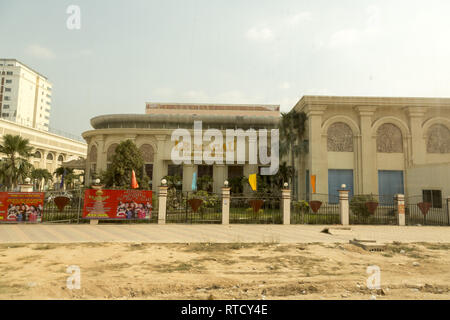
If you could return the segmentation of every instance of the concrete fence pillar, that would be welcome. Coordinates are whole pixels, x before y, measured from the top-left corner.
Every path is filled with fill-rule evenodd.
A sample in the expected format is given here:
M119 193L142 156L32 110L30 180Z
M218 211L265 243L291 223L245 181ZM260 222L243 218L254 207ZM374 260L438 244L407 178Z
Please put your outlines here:
M222 224L227 225L229 224L229 218L230 200L230 188L226 187L222 187Z
M448 218L447 222L449 226L450 224L450 197L448 197L447 200L447 220Z
M290 224L291 212L291 190L289 189L282 189L281 192L281 205L283 217L283 223L284 225L288 225Z
M405 198L403 194L396 194L394 198L395 208L397 212L398 218L398 225L401 226L405 226L406 222L405 215Z
M349 190L345 190L341 189L343 190L338 190L339 194L339 200L340 218L341 224L345 226L349 225Z
M167 199L167 195L168 187L166 186L161 186L159 187L158 204L158 224L165 224L166 222L166 217Z
M101 186L100 181L98 178L93 186L92 184L92 189L97 190L101 190L102 188L102 184ZM89 219L89 223L92 225L98 225L99 221L98 219Z

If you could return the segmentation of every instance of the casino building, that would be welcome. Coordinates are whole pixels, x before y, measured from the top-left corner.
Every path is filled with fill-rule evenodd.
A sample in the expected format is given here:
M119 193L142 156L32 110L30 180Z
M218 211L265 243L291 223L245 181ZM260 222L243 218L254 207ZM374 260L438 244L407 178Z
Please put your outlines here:
M403 192L407 197L417 196L431 202L441 202L450 196L450 99L432 98L341 97L325 96L303 96L294 107L297 111L304 111L308 116L306 137L310 151L297 160L298 175L296 189L298 199L319 198L326 201L337 202L337 189L344 183L352 194L367 194L380 195L380 201L391 202L394 194ZM176 166L171 160L171 151L175 144L171 139L172 131L178 128L192 129L195 120L203 121L203 129L214 128L221 130L230 129L271 129L277 127L280 119L279 105L235 105L201 104L146 103L146 114L129 114L103 115L90 119L93 129L82 134L88 145L88 155L86 163L87 178L107 168L116 147L124 139L132 139L142 151L145 159L145 169L152 182L152 187L155 191L163 176L177 174L183 177L182 190L190 190L193 172L197 172L198 176L209 175L214 179L214 192L219 191L225 179L257 172L258 164L248 164L248 147L246 151L245 163L230 165L185 164Z
M279 105L241 105L207 104L146 103L146 114L122 114L97 116L91 119L91 124L94 129L83 133L83 137L88 145L88 154L86 164L86 179L91 182L94 172L98 173L107 169L116 148L121 141L129 139L135 142L143 154L145 165L145 170L151 181L152 190L156 191L162 178L167 175L178 175L183 178L182 187L184 191L191 190L192 173L197 172L198 179L206 174L213 178L213 192L219 192L225 180L234 177L247 176L258 171L258 164L250 164L248 160L248 138L245 147L246 153L244 163L231 165L223 164L215 164L209 165L204 162L200 164L173 164L171 157L171 152L177 141L171 141L172 132L179 128L187 129L192 132L194 121L202 121L203 130L216 129L222 131L225 137L225 129L267 129L270 137L270 129L277 128L280 115Z

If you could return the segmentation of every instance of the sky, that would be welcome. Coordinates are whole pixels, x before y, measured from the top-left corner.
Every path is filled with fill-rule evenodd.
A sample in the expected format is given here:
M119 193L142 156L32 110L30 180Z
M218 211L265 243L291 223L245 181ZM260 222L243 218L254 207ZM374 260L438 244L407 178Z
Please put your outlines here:
M303 95L442 97L450 97L450 1L354 0L278 0L166 0L162 1L114 0L65 1L61 0L0 0L0 57L17 59L46 76L53 85L50 126L77 135L91 128L89 120L96 115L120 113L145 113L145 102L233 103L246 104L280 104L282 111L289 111ZM67 20L73 21L73 12L66 13L71 4L80 8L80 29L67 28Z

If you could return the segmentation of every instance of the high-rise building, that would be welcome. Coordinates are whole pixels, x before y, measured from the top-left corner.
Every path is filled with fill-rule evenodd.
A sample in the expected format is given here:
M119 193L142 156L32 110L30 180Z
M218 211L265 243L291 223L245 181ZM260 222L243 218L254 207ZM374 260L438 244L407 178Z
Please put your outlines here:
M15 59L0 59L0 118L38 129L48 131L51 105L51 99L52 85L47 78L19 61Z

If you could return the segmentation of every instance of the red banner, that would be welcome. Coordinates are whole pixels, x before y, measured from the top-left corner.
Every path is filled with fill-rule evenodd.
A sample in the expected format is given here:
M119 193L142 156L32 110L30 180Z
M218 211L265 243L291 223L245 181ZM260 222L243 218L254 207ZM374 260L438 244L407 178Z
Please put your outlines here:
M42 217L44 201L44 192L0 192L0 222L32 222L36 223L42 221Z
M152 211L152 191L140 190L107 190L103 189L99 190L91 189L87 189L85 192L83 218L92 219L150 219Z

